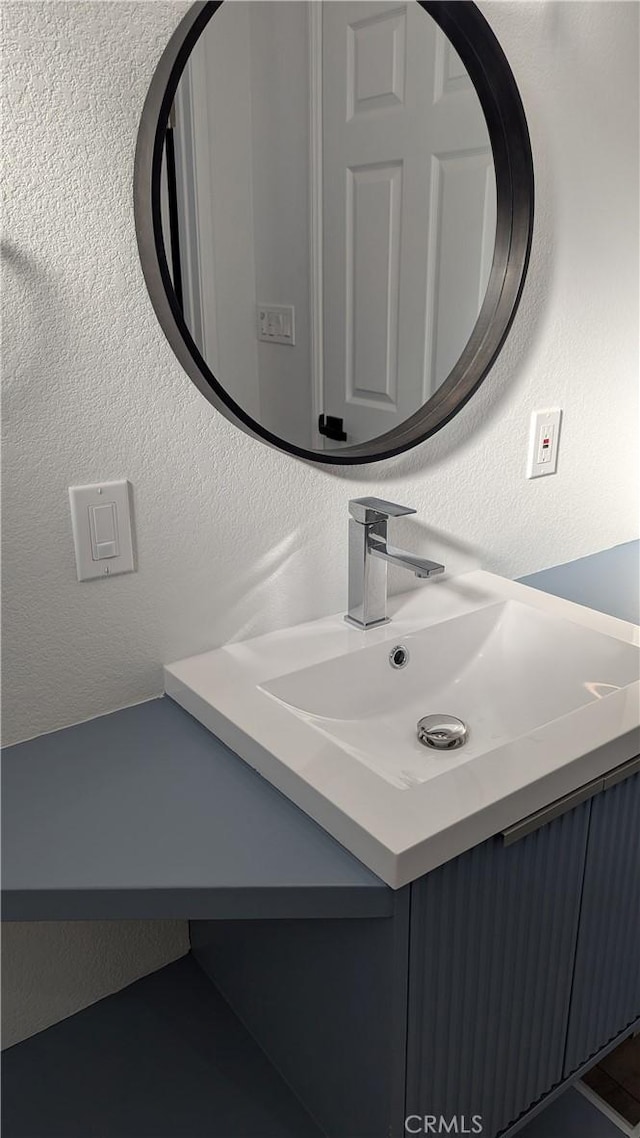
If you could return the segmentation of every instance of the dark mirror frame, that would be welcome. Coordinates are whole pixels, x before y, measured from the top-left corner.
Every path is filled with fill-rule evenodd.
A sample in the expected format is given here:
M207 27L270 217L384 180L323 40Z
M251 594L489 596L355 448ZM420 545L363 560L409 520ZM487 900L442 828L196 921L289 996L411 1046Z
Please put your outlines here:
M374 439L330 453L301 448L263 428L236 403L208 367L190 333L175 294L165 253L160 210L160 179L164 138L175 93L192 48L223 0L208 0L193 4L177 28L157 65L143 109L135 156L134 191L135 222L141 262L150 297L163 331L186 373L215 408L242 430L274 447L305 460L329 465L351 465L372 462L395 456L426 440L460 411L486 377L501 350L519 304L528 265L533 230L534 178L530 139L522 102L510 66L491 28L472 0L417 0L447 36L464 63L480 101L485 116L492 147L497 189L497 224L493 262L484 302L468 343L446 380L421 408L396 428Z

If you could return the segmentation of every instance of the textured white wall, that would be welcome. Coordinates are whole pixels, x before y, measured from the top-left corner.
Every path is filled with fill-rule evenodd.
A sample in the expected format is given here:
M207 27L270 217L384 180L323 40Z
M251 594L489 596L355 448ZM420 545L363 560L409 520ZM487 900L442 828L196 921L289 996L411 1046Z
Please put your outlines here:
M397 525L396 535L457 570L476 563L513 577L636 537L636 466L638 286L638 5L626 3L483 3L518 79L531 129L537 178L537 218L532 262L521 308L502 355L480 392L449 426L411 454L375 467L335 470L304 465L246 437L215 412L186 378L163 338L145 291L134 236L131 189L135 137L142 103L156 61L186 4L46 1L2 5L10 64L5 70L4 421L7 431L4 484L5 527L4 710L7 743L156 695L162 690L161 664L224 642L341 609L346 589L346 500L352 495L376 493L418 507L418 520ZM69 484L121 477L132 479L140 571L108 581L76 582L66 490ZM530 410L559 403L565 412L559 473L531 483L523 476ZM131 939L132 976L137 948Z
M167 963L188 951L187 924L179 921L70 921L58 923L32 922L28 924L3 926L2 995L2 1047L7 1047L31 1034L41 1030Z

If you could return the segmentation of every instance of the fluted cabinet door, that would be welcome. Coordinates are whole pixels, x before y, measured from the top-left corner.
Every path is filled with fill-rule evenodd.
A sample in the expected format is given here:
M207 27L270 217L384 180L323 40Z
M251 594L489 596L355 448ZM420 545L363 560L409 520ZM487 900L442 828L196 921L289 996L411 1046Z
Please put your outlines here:
M574 981L571 1004L565 1072L568 1076L640 1017L640 772L593 799Z
M591 802L586 802L507 848L497 836L427 875L412 886L407 1097L406 1114L460 1116L482 1115L483 1138L495 1138L562 1079L564 1053Z

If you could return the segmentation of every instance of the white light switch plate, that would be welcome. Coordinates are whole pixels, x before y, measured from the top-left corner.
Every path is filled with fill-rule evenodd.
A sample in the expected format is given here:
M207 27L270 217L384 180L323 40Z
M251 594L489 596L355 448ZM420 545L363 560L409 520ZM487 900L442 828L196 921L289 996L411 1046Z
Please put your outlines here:
M531 417L527 471L527 478L531 479L556 473L557 467L560 430L562 411L556 408L533 412Z
M123 480L69 488L69 494L78 580L105 578L135 570L134 562L130 502L130 482Z

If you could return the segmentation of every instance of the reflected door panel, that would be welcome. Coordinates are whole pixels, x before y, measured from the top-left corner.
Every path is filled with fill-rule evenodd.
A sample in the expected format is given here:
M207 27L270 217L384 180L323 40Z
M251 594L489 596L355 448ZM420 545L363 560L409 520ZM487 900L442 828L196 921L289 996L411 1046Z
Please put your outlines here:
M491 265L495 232L495 181L487 128L478 99L460 59L435 24L417 4L356 2L324 3L322 24L323 148L324 396L327 413L344 419L347 446L383 434L413 414L444 381L464 348L482 304Z

